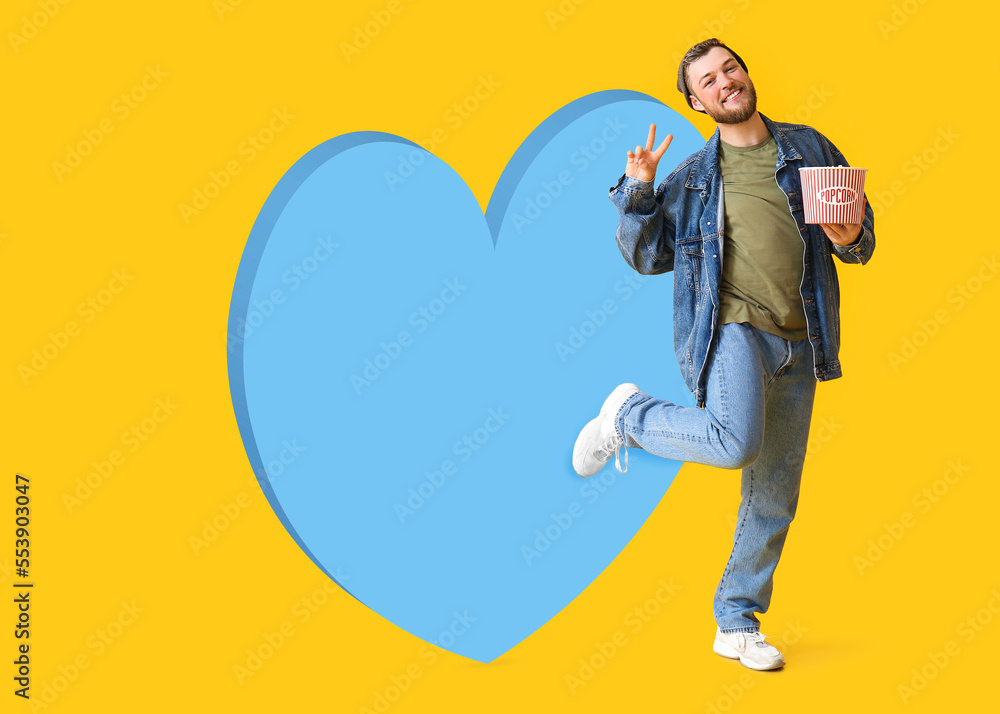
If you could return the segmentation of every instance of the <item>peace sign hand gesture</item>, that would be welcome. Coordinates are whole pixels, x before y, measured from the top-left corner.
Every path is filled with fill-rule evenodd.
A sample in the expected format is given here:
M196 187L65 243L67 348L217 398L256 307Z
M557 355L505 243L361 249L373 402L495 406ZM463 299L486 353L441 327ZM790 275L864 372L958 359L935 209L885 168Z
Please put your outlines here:
M658 162L670 144L673 138L672 134L668 134L658 148L654 152L653 147L656 129L655 124L651 124L645 149L637 145L634 152L630 150L627 152L628 160L625 175L644 181L654 181Z

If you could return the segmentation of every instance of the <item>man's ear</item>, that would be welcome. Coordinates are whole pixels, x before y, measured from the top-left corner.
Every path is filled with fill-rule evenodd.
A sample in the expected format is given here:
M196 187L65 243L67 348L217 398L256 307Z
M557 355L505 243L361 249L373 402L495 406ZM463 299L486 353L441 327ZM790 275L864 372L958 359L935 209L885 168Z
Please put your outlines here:
M695 110L700 111L704 111L704 107L694 94L689 95L691 102L692 106Z

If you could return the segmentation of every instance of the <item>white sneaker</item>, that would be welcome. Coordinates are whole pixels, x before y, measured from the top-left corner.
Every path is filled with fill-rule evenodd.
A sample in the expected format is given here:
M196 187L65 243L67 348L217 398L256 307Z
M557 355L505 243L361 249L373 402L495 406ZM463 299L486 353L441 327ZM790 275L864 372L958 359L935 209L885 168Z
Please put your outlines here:
M739 659L744 666L756 670L768 670L780 668L784 665L785 661L780 651L771 645L764 642L766 636L759 632L741 633L723 633L717 628L713 651L721 656L733 659Z
M581 431L574 445L573 458L573 469L582 477L589 477L600 471L614 453L616 469L625 474L628 465L627 446L625 450L625 468L622 469L619 457L619 451L624 445L624 440L617 435L614 422L618 412L627 399L633 394L641 391L634 383L624 383L615 388L602 405L599 415L586 424Z

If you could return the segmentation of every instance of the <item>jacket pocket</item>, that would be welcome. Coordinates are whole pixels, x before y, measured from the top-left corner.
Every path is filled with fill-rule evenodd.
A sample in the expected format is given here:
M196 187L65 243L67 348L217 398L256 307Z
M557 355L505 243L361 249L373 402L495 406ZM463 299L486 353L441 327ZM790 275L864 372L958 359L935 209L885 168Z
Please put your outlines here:
M704 257L704 245L700 236L677 242L676 247L682 258L684 279L686 288L696 292L700 292ZM675 274L678 268L675 264Z

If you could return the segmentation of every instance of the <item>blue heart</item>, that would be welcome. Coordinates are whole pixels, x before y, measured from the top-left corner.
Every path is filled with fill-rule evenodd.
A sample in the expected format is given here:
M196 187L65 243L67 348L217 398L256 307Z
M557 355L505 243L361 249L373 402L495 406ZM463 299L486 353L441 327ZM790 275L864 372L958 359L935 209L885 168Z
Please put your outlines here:
M638 276L623 260L614 241L617 213L606 192L621 174L626 150L645 139L650 121L676 137L663 163L672 165L705 144L690 122L648 95L617 90L590 94L558 110L530 134L505 167L484 216L468 185L449 166L413 142L390 134L364 131L335 137L309 151L277 182L254 224L239 266L230 310L228 364L234 409L249 460L276 514L306 555L354 597L406 631L453 652L485 663L501 655L551 619L604 570L642 526L681 466L632 449L626 477L609 467L586 481L573 473L570 454L577 434L617 383L633 381L646 391L691 405L674 359L671 332L672 276Z

